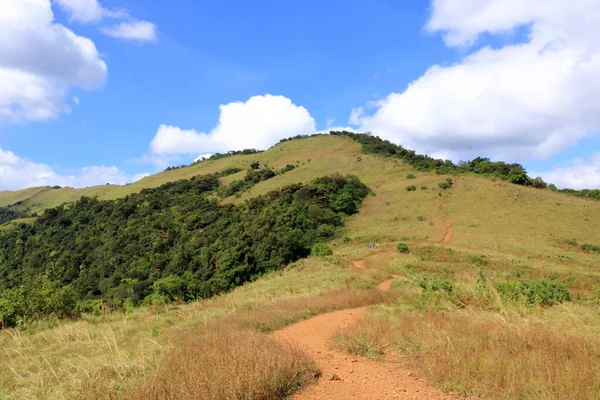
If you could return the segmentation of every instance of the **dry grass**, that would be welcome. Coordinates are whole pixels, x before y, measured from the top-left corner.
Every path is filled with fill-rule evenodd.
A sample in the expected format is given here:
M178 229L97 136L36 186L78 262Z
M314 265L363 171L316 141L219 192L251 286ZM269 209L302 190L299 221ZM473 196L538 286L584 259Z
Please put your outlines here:
M281 301L246 312L233 314L201 326L191 327L177 333L169 344L169 349L161 361L156 376L140 390L136 390L132 397L143 399L278 399L290 393L317 374L317 369L308 358L292 348L272 342L265 333L306 318L330 311L385 302L389 297L377 290L357 291L342 290L313 297ZM103 388L96 388L93 397L105 392Z
M600 399L600 315L588 308L573 303L544 310L504 304L497 310L472 307L464 309L436 304L425 310L407 295L395 307L383 306L356 325L338 333L335 338L335 346L348 352L374 358L381 357L390 350L397 351L409 368L420 372L445 390L492 399Z
M13 329L4 331L0 338L0 399L33 399L80 398L81 390L86 387L88 398L94 394L115 397L142 381L147 382L153 377L163 358L173 346L171 339L178 331L191 332L190 340L213 321L221 321L232 330L245 329L268 331L316 314L349 306L353 307L374 302L381 298L361 289L374 287L380 280L378 272L360 273L333 259L311 258L298 262L286 270L269 274L230 293L213 299L186 304L135 310L133 314L112 313L101 317L88 316L81 321L63 321L51 329L43 322L24 331Z
M128 396L133 399L205 399L210 400L225 399L278 399L283 398L314 377L318 370L309 358L293 348L278 343L261 333L251 330L233 330L225 324L215 325L202 328L201 332L182 331L173 340L174 349L166 354L161 361L156 377L148 385ZM99 392L95 390L94 397Z

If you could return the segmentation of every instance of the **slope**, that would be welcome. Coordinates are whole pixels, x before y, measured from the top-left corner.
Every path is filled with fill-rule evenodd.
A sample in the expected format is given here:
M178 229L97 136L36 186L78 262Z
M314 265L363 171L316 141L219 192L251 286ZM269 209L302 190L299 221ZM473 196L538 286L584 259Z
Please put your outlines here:
M418 171L399 160L361 153L360 145L346 137L322 136L283 142L260 154L227 157L165 172L125 187L107 188L107 198L172 180L237 167L247 170L254 161L277 168L293 163L297 168L254 185L249 191L223 200L227 203L239 203L287 184L312 181L315 177L336 172L356 175L374 191L357 214L347 220L343 233L330 242L335 254L329 257L308 257L282 272L276 272L216 299L186 304L163 305L103 315L86 315L86 321L41 323L34 328L2 337L2 347L6 350L0 375L0 387L15 394L12 398L78 397L85 388L91 397L115 397L138 384L152 388L140 397L165 398L175 388L190 389L188 398L193 398L194 383L203 382L210 372L200 368L204 360L193 358L200 341L214 343L216 355L236 354L226 343L205 339L210 321L219 321L225 331L246 328L268 332L321 313L384 301L384 305L368 308L357 326L348 326L332 338L339 350L380 360L397 355L403 366L445 390L490 398L597 398L600 370L596 362L600 345L598 306L600 302L600 256L581 245L600 246L600 202L471 175L450 176ZM571 300L552 306L505 298L498 283L543 282L563 285L569 290ZM394 301L354 296L392 277L395 273L407 278L390 283ZM225 183L244 177L243 172L220 179ZM398 243L407 244L408 254L395 251ZM447 190L438 186L449 177L453 183ZM352 260L364 260L362 269L352 268ZM367 243L380 243L375 250L367 248ZM60 201L50 197L45 204ZM304 370L309 376L314 366Z

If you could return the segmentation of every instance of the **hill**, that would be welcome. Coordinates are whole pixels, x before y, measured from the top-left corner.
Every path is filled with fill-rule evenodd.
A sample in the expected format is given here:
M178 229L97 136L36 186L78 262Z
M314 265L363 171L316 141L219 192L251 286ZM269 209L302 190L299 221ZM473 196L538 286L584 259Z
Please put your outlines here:
M317 365L293 348L275 344L265 333L327 311L374 304L357 325L346 327L332 339L340 350L382 361L399 354L404 365L443 390L490 398L598 398L600 371L596 361L600 354L600 273L598 269L600 253L600 201L511 182L510 167L504 175L491 171L459 171L460 166L446 165L447 173L400 152L384 154L348 136L320 136L285 141L262 153L223 157L164 172L124 187L110 186L77 190L41 188L0 194L4 206L22 201L22 206L39 211L97 193L97 199L84 201L113 207L159 200L161 192L171 199L181 195L178 180L201 176L214 176L210 192L193 198L194 202L223 210L242 210L257 198L296 184L320 185L316 178L338 173L342 176L355 176L371 190L356 215L342 216L331 232L317 224L309 228L325 234L299 246L303 252L327 238L328 244L308 258L292 257L236 281L237 271L229 283L246 285L211 298L183 304L189 290L177 282L158 280L182 275L178 269L168 271L137 292L125 275L102 283L107 290L89 294L99 299L111 289L122 294L114 312L103 307L83 309L82 320L60 322L51 311L45 319L11 321L19 327L5 330L1 339L0 394L6 398L117 397L187 398L278 398L313 380ZM58 210L54 220L45 215L32 225L22 225L3 235L20 234L9 247L17 250L16 240L28 237L30 227L50 236L41 236L32 243L52 243L52 235L84 221L60 220L83 207L80 202ZM46 254L67 247L73 239L68 238L29 262L49 272ZM144 298L157 281L158 296L135 309L126 301L132 293ZM169 204L165 221L179 221L189 199L186 195L182 203ZM377 284L391 278L390 298L374 290ZM103 272L115 272L125 263L108 260ZM155 232L148 228L148 240L161 237L162 225ZM217 235L205 237L212 244L224 239ZM100 247L96 255L109 254L110 247ZM246 378L220 382L220 376ZM239 215L232 211L230 221L240 221ZM265 369L255 370L250 365L263 364ZM226 236L243 237L225 229ZM379 247L370 250L368 243L379 243ZM158 187L173 182L159 190L140 190ZM231 266L251 265L235 261ZM166 249L151 252L169 254Z

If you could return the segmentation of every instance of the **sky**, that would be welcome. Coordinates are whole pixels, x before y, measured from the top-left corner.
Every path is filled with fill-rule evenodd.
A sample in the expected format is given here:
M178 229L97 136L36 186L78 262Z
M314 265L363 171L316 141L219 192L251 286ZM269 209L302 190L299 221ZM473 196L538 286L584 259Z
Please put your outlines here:
M14 190L32 186L53 185L80 187L109 183L124 184L161 171L168 165L188 164L199 156L247 148L265 149L286 137L336 129L369 132L419 152L455 161L481 156L523 164L532 176L538 175L560 187L600 188L600 3L596 0L342 0L293 2L270 0L221 0L0 0L0 190Z

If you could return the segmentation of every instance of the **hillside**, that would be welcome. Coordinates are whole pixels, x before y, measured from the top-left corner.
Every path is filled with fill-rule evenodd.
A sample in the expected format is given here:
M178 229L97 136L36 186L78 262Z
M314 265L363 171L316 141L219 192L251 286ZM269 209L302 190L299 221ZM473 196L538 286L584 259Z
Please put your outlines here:
M384 362L400 355L402 365L442 390L489 398L597 398L600 393L600 367L596 364L600 353L600 229L600 205L598 201L470 173L438 175L434 170L418 170L398 158L364 153L361 145L350 137L325 135L282 142L262 153L224 157L160 173L130 185L74 189L33 188L24 191L0 193L0 207L17 203L35 213L84 196L97 197L97 201L117 199L171 182L175 194L178 180L222 173L217 177L221 188L246 178L255 162L276 172L273 177L255 182L246 190L222 199L216 190L193 201L221 210L253 204L251 200L293 184L314 185L316 178L336 174L355 176L374 193L364 198L358 214L342 217L333 237L325 235L302 245L303 251L327 238L334 255L303 254L285 259L285 269L274 266L245 275L234 284L208 293L217 297L182 304L189 297L176 293L133 309L127 302L127 287L115 310L85 309L80 321L61 321L52 316L36 321L13 321L19 328L9 328L0 340L5 352L0 358L0 398L79 398L83 392L89 398L210 398L280 398L311 382L319 365L293 347L275 346L266 333L328 311L371 305L356 325L349 324L332 338L338 350ZM244 360L259 357L266 369L247 372L247 381L219 381L220 376L237 376L251 370ZM145 191L114 203L120 205L143 196L160 196L160 191ZM53 224L53 230L35 243L51 243L51 236L66 231ZM391 279L389 297L374 289L380 282ZM242 353L240 343L261 347L254 354ZM162 214L166 221L177 221L182 212ZM215 234L202 240L216 243L225 239ZM109 262L102 268L119 270L119 265ZM274 375L281 377L277 384L265 377ZM203 359L190 350L202 348ZM189 207L187 196L177 207ZM25 226L6 232L27 232ZM241 171L227 175L222 172L235 168ZM98 247L106 257L110 247ZM379 243L376 249L367 248L368 243ZM103 283L119 287L118 280ZM220 359L231 360L226 365L215 362ZM234 213L226 218L244 220ZM250 281L233 291L229 288ZM295 168L280 173L289 164ZM160 235L160 229L148 235ZM318 230L321 223L309 228Z

